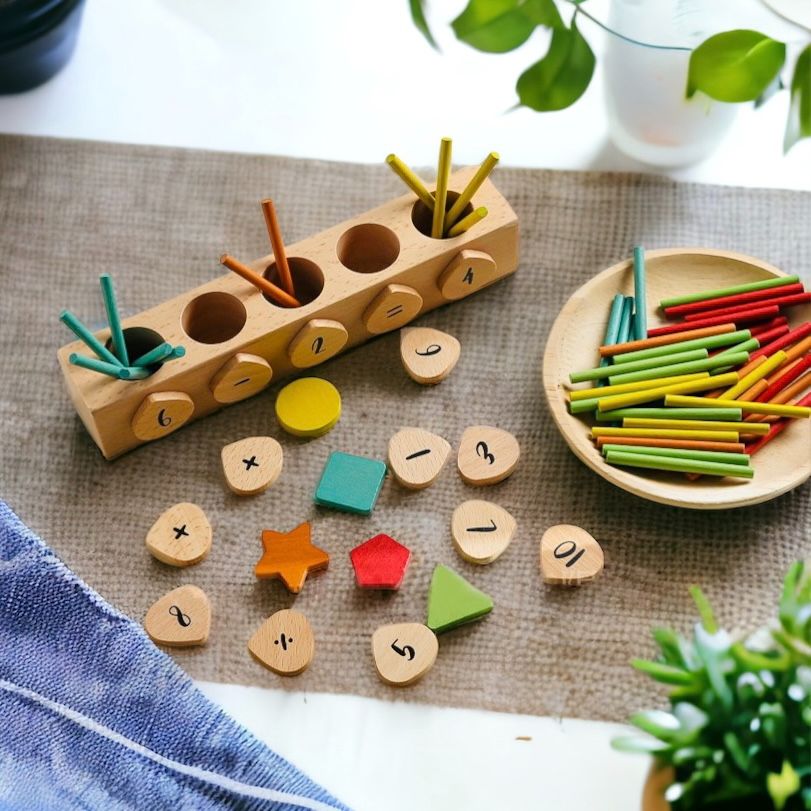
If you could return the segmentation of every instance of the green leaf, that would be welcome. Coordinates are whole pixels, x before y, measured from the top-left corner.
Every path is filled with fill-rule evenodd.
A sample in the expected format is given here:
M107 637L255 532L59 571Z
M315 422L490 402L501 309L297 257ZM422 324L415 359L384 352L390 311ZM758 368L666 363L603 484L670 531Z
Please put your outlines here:
M667 684L683 686L694 686L695 680L692 674L680 668L656 662L645 660L635 659L631 663L634 668L649 675L656 680Z
M572 20L572 29L554 28L548 52L543 58L530 67L519 77L516 87L520 104L539 112L560 110L570 106L581 97L588 87L594 72L595 62L594 54Z
M783 763L781 774L771 773L767 776L767 789L777 811L782 811L789 798L800 790L801 787L800 778L786 759Z
M718 628L715 617L709 602L701 589L697 586L691 586L689 590L699 612L704 629L711 634L715 633Z
M451 24L458 39L481 51L492 53L503 53L517 48L527 40L538 25L553 27L562 26L562 21L553 0L471 0L463 11Z
M724 102L743 102L757 99L771 84L784 64L786 53L786 45L756 31L746 30L733 30L714 35L701 44L691 53L688 74L687 96L691 97L699 89L712 98Z
M438 46L429 28L425 14L425 6L426 0L409 0L409 4L412 20L416 28L420 31L431 46L439 51Z
M661 753L669 749L668 745L660 741L650 738L642 738L635 736L623 736L612 739L611 744L612 748L618 751L633 753Z

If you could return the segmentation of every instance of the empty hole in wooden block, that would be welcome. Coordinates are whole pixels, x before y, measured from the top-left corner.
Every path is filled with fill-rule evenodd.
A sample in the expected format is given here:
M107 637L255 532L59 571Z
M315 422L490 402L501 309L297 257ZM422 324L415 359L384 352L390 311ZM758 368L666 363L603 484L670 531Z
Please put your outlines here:
M214 344L224 342L236 336L244 327L247 317L246 309L241 301L229 293L213 291L201 295L191 300L184 309L181 320L184 331L192 339L203 344Z
M414 226L425 236L431 237L433 214L423 202L418 199L414 204L412 208L411 219ZM447 194L446 207L446 211L450 209L459 196L458 192L448 190ZM462 218L473 212L473 205L469 202L463 210L458 219Z
M123 329L124 340L130 362L134 361L164 342L164 338L157 331L144 327L132 327ZM163 362L159 362L146 367L150 375L161 369ZM113 351L111 338L106 341L105 345L108 350Z
M302 306L311 303L321 294L324 286L324 276L319 266L313 261L300 257L288 257L288 262L294 286L294 294ZM284 288L279 276L278 269L274 261L266 269L263 274L266 279L279 287ZM264 298L272 305L278 307L283 307L267 295L263 293Z
M344 232L338 241L336 248L338 258L343 265L354 272L363 273L375 273L385 269L395 262L400 252L399 239L393 231L384 225L373 223L363 223L354 226Z

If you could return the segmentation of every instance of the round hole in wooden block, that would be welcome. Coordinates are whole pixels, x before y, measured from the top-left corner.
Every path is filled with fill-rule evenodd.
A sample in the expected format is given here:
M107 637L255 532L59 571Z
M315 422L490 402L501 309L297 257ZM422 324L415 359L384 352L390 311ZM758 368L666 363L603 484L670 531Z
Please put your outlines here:
M431 237L431 233L433 217L433 213L419 198L414 204L412 208L411 218L413 224L424 236ZM448 211L459 197L459 192L448 191L446 202L446 211ZM458 219L462 218L473 212L473 205L469 202L461 213Z
M214 344L224 342L236 336L246 323L247 315L245 307L239 299L229 293L213 291L201 295L193 299L186 305L181 319L184 331L192 339L203 344Z
M123 329L124 340L127 350L128 360L132 363L145 354L163 343L165 339L157 331L143 327L132 327ZM154 374L164 363L159 362L146 367L149 374ZM110 337L105 344L106 348L112 351L112 340Z
M316 299L322 291L324 286L324 276L319 266L310 260L299 257L288 257L288 263L294 286L294 295L302 306L310 303ZM266 269L263 275L268 280L280 288L285 289L279 277L277 265L274 261ZM275 307L283 306L274 301L267 295L263 293L264 298Z
M337 255L342 264L350 270L360 273L376 273L392 265L399 256L400 246L398 238L394 232L384 225L372 223L363 223L352 227L342 234L336 246Z

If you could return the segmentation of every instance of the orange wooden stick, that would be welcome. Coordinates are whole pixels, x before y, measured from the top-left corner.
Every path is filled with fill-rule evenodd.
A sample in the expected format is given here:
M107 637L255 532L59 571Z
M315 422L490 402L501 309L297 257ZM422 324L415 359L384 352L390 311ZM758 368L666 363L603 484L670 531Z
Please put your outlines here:
M295 298L263 277L241 262L228 254L223 254L219 261L226 267L259 289L279 305L289 307L300 307L301 303Z
M799 342L795 344L786 350L787 359L785 363L789 363L804 355L807 352L811 351L811 334ZM785 364L783 368L785 369Z
M596 441L597 447L601 448L606 444L629 445L699 450L745 453L743 443L719 442L700 440L692 440L632 437L598 437Z
M800 377L774 397L768 401L775 404L796 404L795 398L807 388L811 387L811 371ZM743 421L775 422L781 418L772 415L754 414L748 414Z
M734 323L719 326L691 329L687 325L685 331L661 336L657 338L640 339L620 344L600 346L599 352L602 357L608 357L618 354L671 344L686 340L708 337L716 335L729 333L735 331Z
M286 255L278 220L273 202L269 199L263 199L260 204L264 215L267 229L274 257L279 273L280 280L287 293L293 296L295 292L291 273Z

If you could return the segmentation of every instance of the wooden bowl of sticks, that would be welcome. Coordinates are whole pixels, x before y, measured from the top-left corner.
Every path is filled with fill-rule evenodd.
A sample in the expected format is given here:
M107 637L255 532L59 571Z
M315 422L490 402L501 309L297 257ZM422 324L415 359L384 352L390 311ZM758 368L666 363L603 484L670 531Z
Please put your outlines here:
M706 249L635 250L634 257L602 271L571 297L552 326L543 362L543 382L551 414L571 449L581 460L611 483L648 500L693 509L729 509L771 500L811 478L811 298L798 279L760 260L736 253Z

